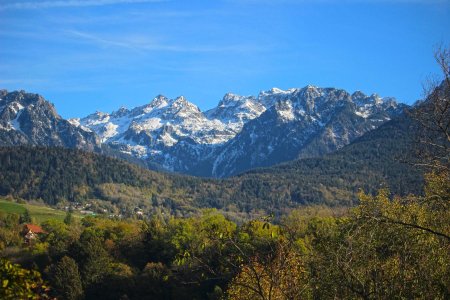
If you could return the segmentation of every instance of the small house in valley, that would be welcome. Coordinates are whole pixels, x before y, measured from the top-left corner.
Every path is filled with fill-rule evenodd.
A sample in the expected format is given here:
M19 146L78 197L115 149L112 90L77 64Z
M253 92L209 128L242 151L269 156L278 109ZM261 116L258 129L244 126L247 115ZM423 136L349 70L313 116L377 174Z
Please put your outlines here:
M23 229L22 231L23 237L24 235L24 240L26 244L31 244L37 239L40 234L44 234L46 233L39 225L31 224L25 224Z

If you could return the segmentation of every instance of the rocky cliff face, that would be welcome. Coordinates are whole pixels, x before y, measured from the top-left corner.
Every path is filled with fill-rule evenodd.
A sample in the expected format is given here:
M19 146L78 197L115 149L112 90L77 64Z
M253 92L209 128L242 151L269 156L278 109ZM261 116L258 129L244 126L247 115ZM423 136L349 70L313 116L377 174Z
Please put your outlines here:
M74 148L101 152L102 145L145 162L149 165L161 166L166 170L201 176L228 177L253 168L266 166L303 157L319 156L337 150L401 113L406 106L398 103L392 98L381 98L376 95L367 96L360 92L350 93L340 89L308 86L304 88L287 90L273 89L262 92L257 97L226 94L216 107L205 112L183 97L169 99L160 95L145 105L131 109L122 108L110 114L98 112L81 119L64 120L56 113L54 106L37 94L26 93L22 91L9 93L5 90L0 90L0 145L21 145L25 144Z
M5 146L23 145L26 144L32 145L55 146L71 148L77 148L92 151L98 149L100 145L95 134L84 130L72 124L58 115L53 105L37 94L33 94L22 91L8 93L6 90L0 90L0 145Z
M223 177L233 175L257 167L268 166L302 157L313 157L332 152L348 144L365 133L376 128L396 115L400 114L405 107L396 103L392 98L382 99L376 95L366 96L359 92L352 95L343 90L318 88L311 86L302 89L292 90L287 93L276 92L277 101L260 116L245 124L241 132L223 146L217 154L213 162L212 175L216 177Z
M202 176L227 177L252 168L271 165L300 157L319 156L336 150L348 144L356 138L388 121L391 117L400 113L406 106L398 103L392 98L381 98L376 95L367 96L360 92L351 93L339 89L308 86L300 89L281 90L276 88L262 92L257 96L243 96L227 93L214 109L203 112L183 97L168 99L163 96L158 96L146 105L129 110L123 108L110 114L98 112L81 119L71 120L73 124L96 133L102 141L123 152L161 165L167 170Z

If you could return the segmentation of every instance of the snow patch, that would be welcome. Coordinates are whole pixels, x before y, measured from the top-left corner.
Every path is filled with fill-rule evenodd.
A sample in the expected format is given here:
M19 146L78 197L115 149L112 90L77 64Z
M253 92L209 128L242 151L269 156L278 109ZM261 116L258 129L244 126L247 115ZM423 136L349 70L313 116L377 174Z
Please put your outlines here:
M287 101L283 103L281 103L276 107L278 116L281 117L282 120L286 121L290 121L295 120L295 116L293 108L292 103L291 101Z
M119 132L117 131L118 125L111 123L107 123L105 127L104 126L105 130L102 136L102 142L104 142L110 138L114 136Z
M19 111L16 116L12 121L11 119L11 129L16 130L22 132L21 127L19 120L18 120L20 116L22 113L22 111ZM22 108L23 110L23 105Z
M80 127L80 118L73 118L66 120L71 124L77 127Z
M369 117L369 113L370 112L366 111L362 110L364 111L355 111L355 114L359 116L364 118L368 118Z
M165 145L170 147L177 143L178 141L172 137L169 133L166 132L160 137L162 141L164 144Z

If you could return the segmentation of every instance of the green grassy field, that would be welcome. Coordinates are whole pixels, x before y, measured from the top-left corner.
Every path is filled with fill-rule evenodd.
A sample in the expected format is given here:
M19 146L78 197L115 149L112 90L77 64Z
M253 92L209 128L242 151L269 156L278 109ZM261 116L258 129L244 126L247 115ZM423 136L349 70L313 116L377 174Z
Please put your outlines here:
M0 199L0 210L7 213L11 213L20 214L24 213L26 209L28 209L33 220L35 222L39 224L47 220L52 219L64 220L66 213L65 211L53 209L48 207L44 206L25 204L21 204ZM72 215L77 218L81 218L81 216L77 214Z

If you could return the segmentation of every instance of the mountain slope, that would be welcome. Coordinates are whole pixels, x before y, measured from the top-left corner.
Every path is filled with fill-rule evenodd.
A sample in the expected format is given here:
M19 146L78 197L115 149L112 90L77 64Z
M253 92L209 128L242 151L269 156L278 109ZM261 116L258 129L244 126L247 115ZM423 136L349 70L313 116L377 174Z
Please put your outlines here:
M45 202L52 204L62 203L66 201L98 201L100 207L119 207L123 213L132 211L135 206L143 207L151 212L162 211L174 214L187 214L200 207L212 207L224 210L232 214L282 212L297 205L324 204L332 206L353 204L357 199L357 194L360 189L370 192L375 192L381 187L390 187L394 194L420 193L422 189L422 176L420 171L403 161L409 161L414 155L414 141L415 128L408 117L400 116L357 139L352 143L333 153L320 158L306 158L269 168L259 169L223 180L207 179L149 171L119 160L81 151L56 148L17 147L0 148L0 195L11 195L28 199L42 198Z
M415 149L417 126L406 116L400 116L374 130L367 133L342 149L321 158L307 158L294 161L270 168L253 170L238 177L242 180L252 180L264 178L269 183L268 189L276 189L291 186L291 200L305 204L315 202L315 199L324 199L325 203L332 204L347 198L350 203L356 200L356 194L361 189L367 192L375 193L379 188L385 187L389 188L393 194L405 195L409 193L421 193L423 184L422 171L411 165L415 160Z
M81 119L70 120L72 123L86 130L95 132L105 144L124 153L161 165L167 170L201 176L226 177L257 167L268 166L300 157L308 157L319 156L339 149L365 133L376 128L401 112L406 106L395 102L392 98L381 98L376 95L367 96L358 91L352 95L343 90L308 86L301 89L280 90L275 88L261 93L256 97L246 97L227 93L215 108L202 113L199 108L182 97L171 99L161 96L156 97L149 104L129 110L123 108L110 114L98 112Z
M9 93L3 89L0 93L0 145L8 146L29 145L54 146L87 150L123 158L147 167L206 177L228 177L254 168L268 166L298 158L321 156L341 148L365 133L376 128L401 112L406 105L398 104L391 98L381 98L376 95L367 96L358 91L352 95L343 90L308 86L301 89L280 90L275 88L261 93L256 97L226 94L217 107L203 113L199 108L184 98L169 99L160 95L147 104L130 110L122 108L110 114L97 112L81 119L64 120L56 112L53 106L39 95L26 93L22 91Z
M221 148L213 163L212 175L216 177L227 177L257 167L268 166L302 157L317 157L341 148L364 134L376 128L393 117L399 115L406 106L397 104L394 100L389 98L384 101L376 95L366 96L359 92L351 95L342 90L330 89L323 89L310 86L306 88L283 94L285 98L278 101L259 117L247 123L238 135Z
M33 145L59 146L64 147L85 149L91 151L98 150L100 145L95 134L83 130L73 125L59 116L53 106L39 95L27 93L23 91L9 93L5 90L0 90L0 145L22 145L26 144Z

